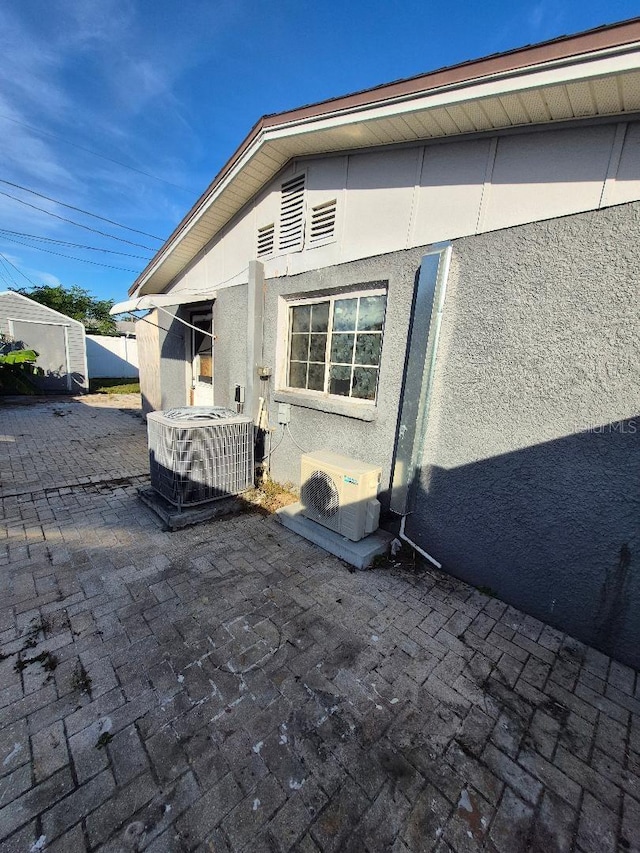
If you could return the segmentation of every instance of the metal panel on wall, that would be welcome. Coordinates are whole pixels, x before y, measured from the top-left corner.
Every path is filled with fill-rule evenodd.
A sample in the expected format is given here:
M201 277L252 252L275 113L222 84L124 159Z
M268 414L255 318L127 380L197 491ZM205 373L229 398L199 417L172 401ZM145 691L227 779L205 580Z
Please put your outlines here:
M473 234L476 229L491 146L490 138L470 141L427 146L425 150L420 185L417 190L415 216L411 244L417 246L458 236Z
M347 209L343 233L342 260L378 255L406 247L409 231L412 201L417 177L417 170L420 148L414 148L353 155L349 157L347 185Z
M615 131L615 125L605 125L500 137L498 141L494 168L487 189L483 215L478 228L480 232L566 215L598 207L609 162Z

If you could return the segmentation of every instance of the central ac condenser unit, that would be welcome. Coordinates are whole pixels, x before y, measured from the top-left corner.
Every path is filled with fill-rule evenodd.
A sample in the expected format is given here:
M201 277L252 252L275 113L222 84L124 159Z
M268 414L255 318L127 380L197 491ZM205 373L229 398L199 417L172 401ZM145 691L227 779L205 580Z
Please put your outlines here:
M381 478L381 468L329 451L320 451L303 455L301 459L301 494L302 514L320 524L353 541L358 541L378 528L380 505L377 499Z
M151 484L155 491L178 508L200 504L238 494L254 485L254 435L252 419L223 408L194 406L154 412L147 415Z

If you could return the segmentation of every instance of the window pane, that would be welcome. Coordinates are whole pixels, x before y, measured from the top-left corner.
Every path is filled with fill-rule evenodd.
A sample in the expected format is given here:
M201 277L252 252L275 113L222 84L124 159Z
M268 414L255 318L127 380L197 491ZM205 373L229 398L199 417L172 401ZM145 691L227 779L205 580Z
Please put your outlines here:
M381 331L383 326L386 301L386 296L381 295L379 296L363 297L360 301L360 307L358 319L358 331Z
M311 330L315 332L328 332L329 308L329 302L313 304L312 311Z
M312 334L309 353L309 360L313 362L325 362L326 350L326 344L327 334Z
M331 344L331 362L346 363L351 364L352 358L355 334L333 334Z
M355 356L355 363L361 364L378 365L380 360L381 340L381 335L377 334L358 334L357 338Z
M310 327L310 322L311 306L307 305L292 307L292 332L302 332L309 331Z
M354 331L356 327L357 299L344 299L340 300L336 300L334 304L333 327L334 331Z
M291 359L297 361L304 361L308 360L309 342L309 334L292 334L291 345Z
M291 362L290 366L289 385L290 387L299 388L306 388L306 381L307 363L301 363Z
M374 400L375 396L378 372L377 368L371 368L355 367L354 371L352 391L352 396L363 399Z
M351 368L347 366L330 365L330 374L329 393L338 395L349 396L350 388Z
M325 364L310 364L308 374L308 386L309 390L324 391Z

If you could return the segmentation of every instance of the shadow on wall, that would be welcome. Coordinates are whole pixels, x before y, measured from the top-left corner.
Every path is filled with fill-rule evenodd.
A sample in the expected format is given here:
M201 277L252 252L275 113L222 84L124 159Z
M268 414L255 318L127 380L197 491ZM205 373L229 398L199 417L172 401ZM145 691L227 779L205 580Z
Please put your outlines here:
M425 466L414 484L414 511L407 521L407 535L443 563L444 570L479 587L636 668L640 666L640 415L450 470Z
M39 373L28 376L30 383L34 385L36 389L45 394L81 394L87 392L86 379L82 374L75 372L70 373L62 370L49 370Z
M6 344L1 348L5 352L24 350L34 350L39 354L35 365L23 364L25 369L18 374L19 378L34 391L44 394L75 394L87 392L86 377L78 372L70 372L65 369L65 364L60 364L57 368L53 359L41 356L36 345L22 340L15 340Z
M140 378L143 416L154 410L162 410L186 404L186 381L185 372L186 343L185 334L189 330L174 317L170 319L164 312L161 317L153 319L153 325L158 325L154 332L158 337L150 342L149 348L145 348L143 336L138 336L141 369ZM182 316L178 310L177 316Z

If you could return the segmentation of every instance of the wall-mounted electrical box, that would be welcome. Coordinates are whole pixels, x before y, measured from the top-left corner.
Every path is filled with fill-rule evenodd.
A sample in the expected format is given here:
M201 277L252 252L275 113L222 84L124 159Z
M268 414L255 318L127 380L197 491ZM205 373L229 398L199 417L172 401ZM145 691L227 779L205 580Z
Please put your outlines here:
M241 404L245 403L245 390L244 386L236 385L235 388L235 402Z
M278 423L281 425L287 425L290 421L291 409L291 405L287 403L279 403L278 408Z

